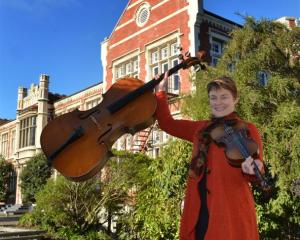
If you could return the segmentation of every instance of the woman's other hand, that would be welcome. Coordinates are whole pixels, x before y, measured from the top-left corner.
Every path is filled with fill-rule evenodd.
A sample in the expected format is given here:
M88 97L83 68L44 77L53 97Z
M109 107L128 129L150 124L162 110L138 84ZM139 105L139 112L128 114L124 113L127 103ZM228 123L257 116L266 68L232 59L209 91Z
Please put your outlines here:
M262 173L263 169L263 165L262 161L261 161L257 159L255 159L255 161L252 157L248 157L241 165L242 171L243 173L253 175L255 174L254 169L254 160L256 164L260 172Z
M168 76L169 72L167 72L169 71L165 72L163 80L155 87L155 91L158 92L163 91L167 91L168 80L169 74ZM162 75L157 75L156 74L155 79L157 79Z

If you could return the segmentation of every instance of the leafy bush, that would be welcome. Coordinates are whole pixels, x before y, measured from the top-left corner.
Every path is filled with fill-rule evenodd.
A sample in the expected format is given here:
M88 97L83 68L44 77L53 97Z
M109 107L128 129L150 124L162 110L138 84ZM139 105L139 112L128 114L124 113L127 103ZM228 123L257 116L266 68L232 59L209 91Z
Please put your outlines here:
M3 156L0 155L0 202L4 202L6 203L10 194L9 189L9 183L10 177L13 171L13 167L12 164L8 163Z
M92 178L84 182L72 182L60 175L55 179L49 179L47 183L43 189L35 195L36 205L31 215L26 215L21 220L22 225L38 226L48 231L54 237L66 239L110 239L117 235L113 231L112 224L117 217L122 214L125 205L131 198L129 190L137 183L140 178L141 173L138 166L148 163L148 159L145 155L128 153L120 154L116 153L116 157L111 159L103 172L101 181L99 175Z
M143 180L140 184L140 187L136 193L135 203L129 212L123 216L121 222L122 230L119 235L120 239L174 239L178 239L179 222L184 191L185 187L187 170L191 152L191 144L181 140L176 140L169 143L163 150L161 157L153 159L149 162L149 166L145 170Z
M20 185L22 193L22 196L23 202L29 202L33 203L36 201L35 198L35 194L41 190L44 186L46 184L47 180L51 175L51 168L47 165L47 161L45 155L40 153L34 156L28 161L26 166L23 169L20 175L20 179L21 181Z

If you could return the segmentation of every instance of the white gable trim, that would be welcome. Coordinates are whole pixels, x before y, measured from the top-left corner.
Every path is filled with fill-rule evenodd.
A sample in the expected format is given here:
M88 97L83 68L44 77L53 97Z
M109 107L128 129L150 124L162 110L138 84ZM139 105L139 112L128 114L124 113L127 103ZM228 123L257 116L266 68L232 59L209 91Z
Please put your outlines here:
M135 3L131 4L126 8L129 9L135 6L144 1L145 0L141 0L137 1Z
M185 7L173 13L162 19L161 19L153 24L147 27L142 29L127 37L116 43L109 46L109 49L111 49L129 40L146 31L166 21L180 13L186 11L188 8L188 6Z
M115 30L116 31L135 21L135 19L136 15L134 13L134 17L126 22L116 27ZM150 7L150 10L153 10L159 7L169 1L171 0L165 0L161 1L161 2L157 4L152 7ZM140 1L139 1L131 5L126 9L128 9L134 6L143 1L144 0Z
M190 43L189 52L193 55L195 54L196 50L196 38L198 33L199 35L199 29L195 30L195 25L197 20L197 16L199 9L199 1L194 0L190 0L188 1L189 3L188 12L189 18L188 25L190 30L189 35L189 39ZM203 0L199 0L201 1ZM202 12L202 9L201 10Z
M116 31L120 29L133 22L134 22L134 18L133 18L128 21L122 24L115 28L115 32Z
M103 90L104 93L106 90L107 84L106 77L107 73L106 69L107 65L107 58L106 60L107 54L107 50L108 40L106 40L101 43L101 55L102 71L103 69L102 74Z
M150 8L152 9L152 10L157 8L169 1L171 0L164 0L162 1L161 2L157 4Z

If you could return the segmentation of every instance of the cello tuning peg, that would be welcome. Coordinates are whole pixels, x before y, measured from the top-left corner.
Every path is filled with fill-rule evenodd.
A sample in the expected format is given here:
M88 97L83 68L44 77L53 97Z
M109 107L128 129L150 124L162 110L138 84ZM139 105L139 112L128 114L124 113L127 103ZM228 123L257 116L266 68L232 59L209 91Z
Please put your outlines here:
M178 46L177 49L181 52L183 49L181 46Z
M184 60L184 58L183 54L179 54L178 56L179 60Z
M201 61L205 61L207 57L206 51L202 50L198 51L196 55Z
M190 52L186 52L185 55L185 56L189 58L190 56L191 58L191 56Z
M194 71L197 72L198 72L202 69L200 64L198 64L194 66Z

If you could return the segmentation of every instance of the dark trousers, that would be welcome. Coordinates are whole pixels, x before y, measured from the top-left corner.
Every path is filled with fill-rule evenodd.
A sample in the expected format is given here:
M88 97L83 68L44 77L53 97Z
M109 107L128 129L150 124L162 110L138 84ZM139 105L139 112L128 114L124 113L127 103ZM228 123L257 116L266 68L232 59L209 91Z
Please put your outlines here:
M209 215L207 205L207 196L206 177L206 173L204 173L204 175L198 185L199 195L200 193L201 206L200 208L198 220L196 226L196 240L204 240L204 239L208 226Z

